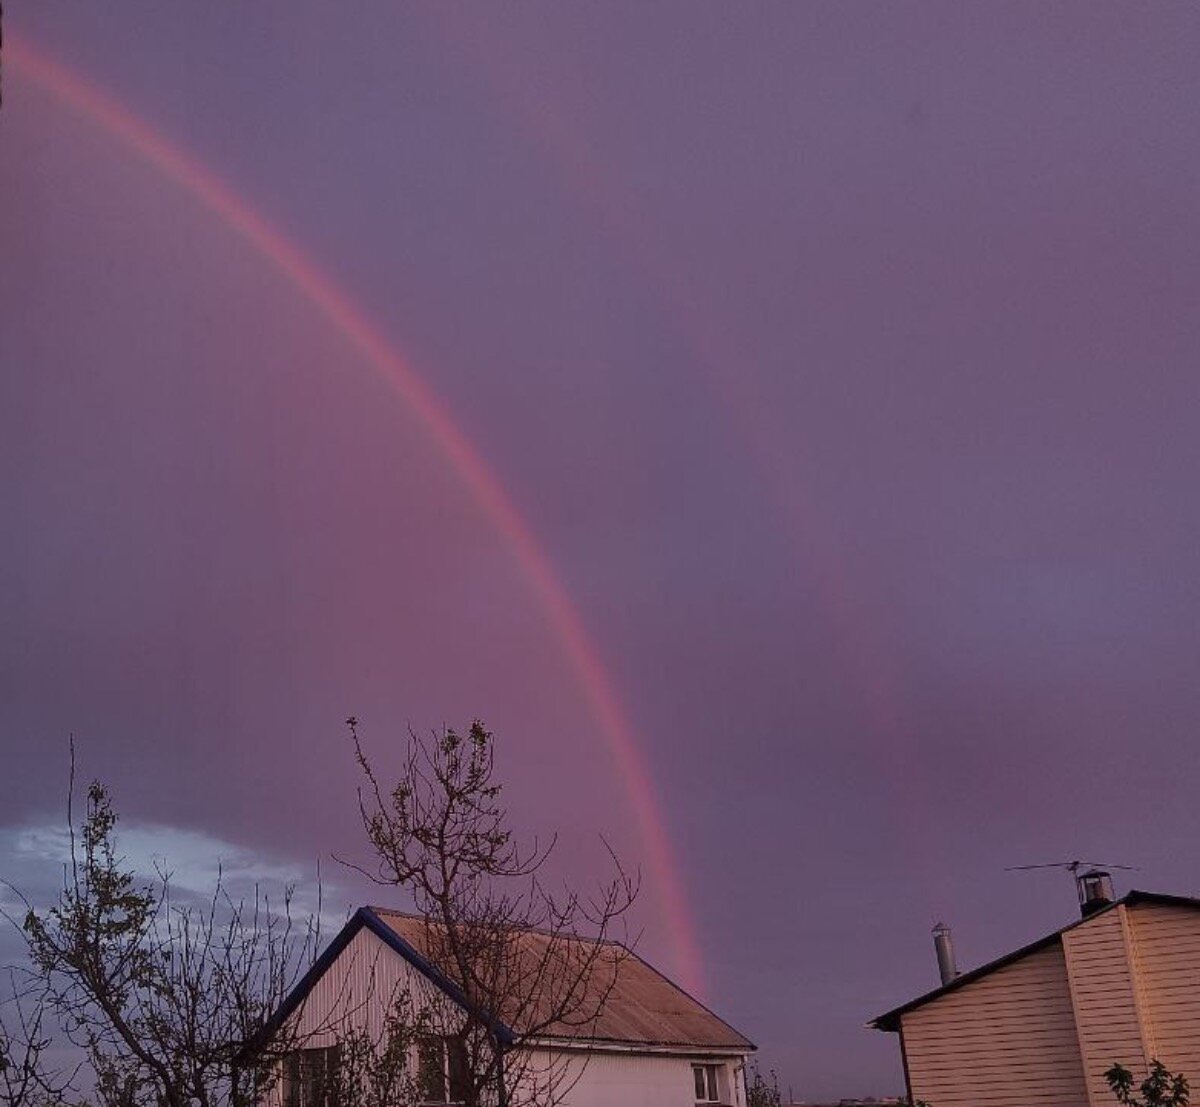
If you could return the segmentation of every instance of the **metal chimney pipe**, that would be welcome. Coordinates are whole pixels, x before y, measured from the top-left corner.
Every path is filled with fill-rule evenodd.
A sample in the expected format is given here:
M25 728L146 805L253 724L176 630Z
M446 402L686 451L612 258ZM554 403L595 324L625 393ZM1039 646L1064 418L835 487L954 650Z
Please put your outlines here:
M1110 874L1104 870L1094 869L1076 876L1082 918L1086 918L1112 903L1115 898Z
M932 930L940 977L942 986L947 985L959 975L955 960L951 931L945 923L939 922Z

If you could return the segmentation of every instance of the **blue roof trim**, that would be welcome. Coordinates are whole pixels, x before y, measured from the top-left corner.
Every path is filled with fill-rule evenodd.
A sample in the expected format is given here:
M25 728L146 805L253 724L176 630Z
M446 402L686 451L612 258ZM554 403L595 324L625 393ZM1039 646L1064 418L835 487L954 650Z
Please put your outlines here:
M274 1032L296 1009L305 999L319 980L364 926L386 945L409 963L452 1000L486 1024L492 1023L497 1037L505 1046L515 1043L516 1035L507 1025L492 1019L484 1012L470 1003L463 991L431 962L403 939L369 907L360 907L354 914L284 1000L268 1024L270 1032Z
M471 1003L463 991L440 970L384 922L371 907L362 907L355 913L361 915L366 926L381 940L411 964L456 1003L486 1024L491 1024L496 1035L503 1044L512 1045L516 1039L515 1033L506 1025Z
M261 1033L261 1037L270 1038L308 995L311 990L362 927L364 922L360 908L348 921L293 988L265 1025Z

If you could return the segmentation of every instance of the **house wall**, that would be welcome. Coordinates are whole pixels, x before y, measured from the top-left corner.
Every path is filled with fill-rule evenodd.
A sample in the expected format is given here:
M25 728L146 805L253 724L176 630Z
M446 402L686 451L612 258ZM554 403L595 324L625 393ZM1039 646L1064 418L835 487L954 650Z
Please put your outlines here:
M1074 1012L1063 948L1057 942L1001 968L902 1016L902 1030L912 1094L938 1107L1084 1107L1089 1103L1079 1045L1075 1033Z
M1196 1088L1200 1088L1200 909L1154 904L1137 904L1129 909L1128 918L1147 1039L1147 1053L1161 1060L1172 1072L1183 1072Z
M407 992L418 1005L440 998L424 978L367 928L357 932L346 947L316 983L292 1019L298 1039L308 1048L334 1043L338 1026L347 1024L364 1029L376 1040L382 1040L386 1019L398 997Z
M1155 1057L1200 1087L1200 910L1185 906L1137 902L1108 909L1063 932L1059 943L1045 947L901 1017L912 1094L939 1107L1112 1107L1114 1100L1103 1074L1115 1063L1124 1064L1140 1081Z
M584 1061L573 1061L568 1080L575 1079L563 1101L563 1107L695 1107L692 1063L714 1063L724 1066L718 1088L722 1103L738 1107L744 1107L743 1058L670 1056L639 1053L608 1053L594 1052ZM566 1055L560 1053L551 1058L548 1051L536 1051L546 1056L545 1061L535 1062L535 1067L558 1062Z
M1124 904L1099 914L1062 934L1062 939L1090 1103L1096 1107L1110 1107L1114 1100L1103 1074L1119 1061L1140 1077L1144 1074L1149 1056L1146 1048L1143 1017L1136 988L1128 910Z

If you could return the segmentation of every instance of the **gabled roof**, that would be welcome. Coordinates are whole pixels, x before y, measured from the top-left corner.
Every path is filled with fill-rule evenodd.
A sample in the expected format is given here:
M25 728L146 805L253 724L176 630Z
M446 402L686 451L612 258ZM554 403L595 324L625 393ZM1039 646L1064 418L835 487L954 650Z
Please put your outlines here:
M539 1039L588 1041L633 1047L671 1047L749 1052L756 1048L749 1040L619 942L609 944L621 956L614 985L604 1001L598 1017L584 1026L552 1025L538 1035ZM354 937L364 926L463 1008L470 1004L456 984L436 964L436 952L431 949L430 934L437 926L420 916L374 907L360 907L284 1002L275 1019L277 1025L291 1014ZM546 950L551 937L537 930L519 931L521 943L534 964ZM501 1040L511 1044L522 1034L522 1027L506 1025L501 1011L497 1029ZM586 942L580 938L577 943L582 952ZM570 956L570 938L564 947Z
M949 983L924 994L871 1020L868 1026L882 1031L895 1032L899 1030L901 1017L906 1014L1001 968L1061 940L1061 935L1120 905L1133 906L1141 902L1169 906L1181 906L1200 909L1200 899L1132 890L1126 895L1085 917L1074 921L1048 935L968 972L961 974Z

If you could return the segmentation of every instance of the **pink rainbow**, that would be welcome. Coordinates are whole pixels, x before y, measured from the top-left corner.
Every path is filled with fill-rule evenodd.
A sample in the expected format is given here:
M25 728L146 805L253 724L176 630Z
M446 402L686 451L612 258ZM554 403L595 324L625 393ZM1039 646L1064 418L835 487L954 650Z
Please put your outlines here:
M457 48L470 48L472 63L489 77L493 89L577 193L583 207L597 216L605 232L650 279L650 284L694 356L694 362L731 418L737 421L766 486L779 504L785 529L795 546L811 550L823 587L821 595L835 632L839 634L863 683L868 720L880 735L892 735L899 726L899 690L896 675L889 670L876 634L864 618L831 524L823 518L799 464L795 442L769 401L754 392L746 356L722 325L720 312L688 291L695 279L681 268L639 209L635 194L612 174L608 162L588 144L581 129L564 115L564 99L539 97L529 84L529 69L495 38L485 43L463 22L453 21L464 9L441 5L434 9Z
M547 557L501 484L428 386L358 308L302 250L275 229L221 179L179 149L109 95L81 79L22 40L9 36L7 44L13 68L134 152L217 216L225 226L245 240L321 313L419 419L489 519L507 541L564 650L606 738L634 812L663 914L675 942L676 970L689 991L704 992L699 947L676 860L652 788L651 777L621 702L579 615Z

